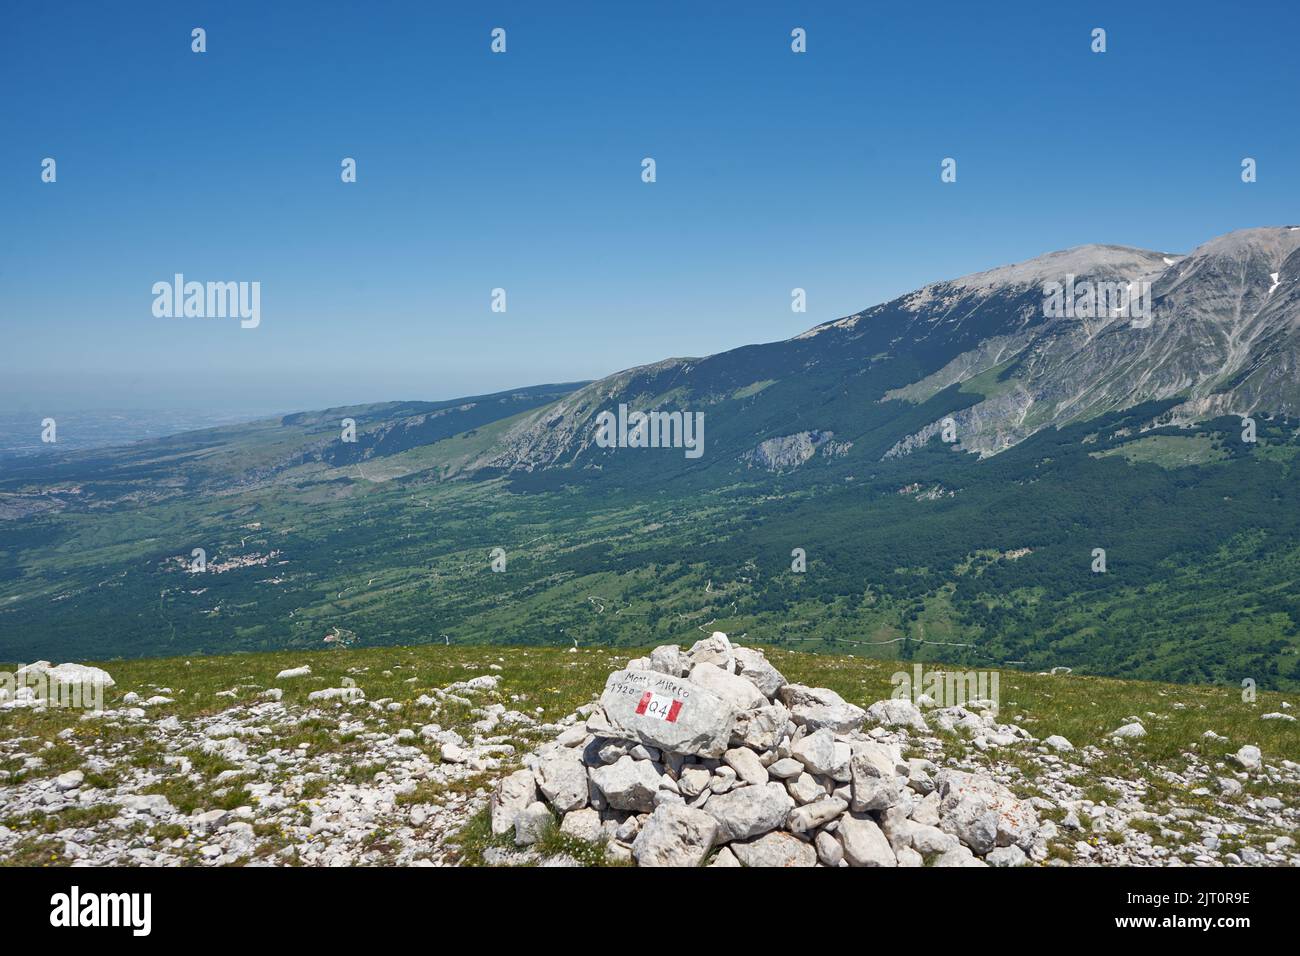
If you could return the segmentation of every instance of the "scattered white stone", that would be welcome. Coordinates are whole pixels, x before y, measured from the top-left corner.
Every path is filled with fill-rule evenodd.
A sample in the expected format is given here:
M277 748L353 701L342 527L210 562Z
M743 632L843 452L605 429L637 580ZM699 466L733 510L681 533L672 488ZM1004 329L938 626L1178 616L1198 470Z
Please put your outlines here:
M545 803L539 801L530 804L516 814L514 821L515 841L516 845L530 845L539 841L553 821L551 813Z
M1259 748L1253 745L1244 745L1236 753L1229 756L1228 760L1248 772L1253 772L1262 769L1262 754Z
M1139 722L1131 722L1120 727L1112 733L1112 737L1124 739L1131 739L1140 738L1146 736L1147 732L1144 726Z
M519 770L501 779L490 801L490 823L493 834L500 836L513 830L516 816L524 809L536 801L537 792L534 774L529 770Z
M52 667L48 661L38 661L18 669L15 673L15 677L43 678L52 684L84 685L89 684L96 684L104 688L114 686L115 682L108 672L98 667L73 663L65 663Z
M353 686L321 689L308 694L308 700L312 702L324 702L336 700L351 702L364 699L364 693L361 688Z
M925 733L929 732L929 728L922 714L915 704L904 698L892 698L887 700L877 701L867 709L867 719L875 725L887 727L905 727Z
M589 842L598 842L603 834L603 824L597 811L589 808L583 808L570 811L564 815L560 828L561 832L569 836Z

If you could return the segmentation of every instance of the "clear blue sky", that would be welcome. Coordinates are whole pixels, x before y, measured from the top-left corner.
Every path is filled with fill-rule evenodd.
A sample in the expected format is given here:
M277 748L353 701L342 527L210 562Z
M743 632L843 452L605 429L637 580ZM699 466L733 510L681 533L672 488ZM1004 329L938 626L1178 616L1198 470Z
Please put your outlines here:
M10 5L0 35L0 407L185 406L312 408L357 401L448 397L532 383L592 377L671 355L697 355L787 336L932 281L1090 241L1181 251L1232 228L1300 221L1297 4L1167 3L388 3L101 2ZM192 279L261 281L262 326L243 331L234 320L155 319L150 287L180 271ZM1258 159L1259 182L1240 183L1241 157ZM790 312L790 288L808 289L808 314ZM790 29L807 28L809 53L790 52ZM489 53L489 31L508 30L508 53ZM340 160L356 157L359 182L340 183ZM1090 53L1091 28L1108 30L1108 53ZM940 183L939 162L958 159L958 183ZM190 52L192 27L207 28L208 53ZM509 312L491 313L489 292L507 288ZM642 157L657 159L658 183L640 182ZM57 184L39 181L44 156L58 160Z

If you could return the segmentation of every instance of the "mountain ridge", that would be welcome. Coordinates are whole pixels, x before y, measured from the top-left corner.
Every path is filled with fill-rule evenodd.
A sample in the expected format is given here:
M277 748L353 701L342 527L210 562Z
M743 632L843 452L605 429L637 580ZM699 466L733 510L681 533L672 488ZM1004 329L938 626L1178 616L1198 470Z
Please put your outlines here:
M922 373L874 398L919 402L1007 363L1015 365L994 395L952 415L959 436L953 447L985 457L1003 451L1039 430L1154 401L1184 397L1172 416L1183 423L1260 410L1290 415L1300 411L1300 392L1290 374L1300 363L1300 340L1294 330L1300 315L1300 226L1237 229L1181 255L1102 243L1079 246L925 286L857 313L822 323L786 340L734 349L701 358L667 359L614 373L529 416L511 429L500 448L492 449L468 465L472 469L522 471L578 465L594 457L588 422L609 404L680 407L684 400L715 406L727 392L700 373L764 353L760 366L784 365L787 376L810 366L806 351L846 349L869 368L889 359L901 341L913 355L924 355ZM1045 316L1043 283L1150 284L1151 305L1144 324L1125 314ZM939 419L893 441L885 455L905 454L939 430ZM768 380L765 374L741 383L729 367L723 382L742 388ZM787 436L811 430L837 431L829 421L796 428L793 421ZM784 435L770 430L754 434L753 446ZM783 349L785 362L767 356Z

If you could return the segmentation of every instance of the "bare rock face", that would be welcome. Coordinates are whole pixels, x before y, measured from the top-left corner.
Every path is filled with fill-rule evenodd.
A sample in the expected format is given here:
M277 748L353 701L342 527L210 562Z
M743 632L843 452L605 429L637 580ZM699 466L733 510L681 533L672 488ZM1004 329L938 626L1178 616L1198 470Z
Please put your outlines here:
M918 326L935 314L963 313L965 302L1002 313L1001 333L977 342L938 371L886 397L915 403L1009 361L1017 370L999 392L950 416L955 448L985 456L995 454L1048 427L1149 401L1187 396L1166 415L1173 423L1203 420L1226 414L1248 414L1260 408L1293 416L1300 408L1300 391L1294 371L1300 359L1300 340L1295 321L1300 304L1300 228L1284 226L1240 230L1211 240L1184 257L1115 246L1084 246L958 280L936 283L900 299L895 305L915 313ZM1068 282L1081 309L1045 316L1044 287ZM895 444L885 457L909 454L941 431L942 422L934 422Z
M783 471L798 467L813 457L818 451L827 456L841 455L852 447L852 442L835 442L831 431L812 430L765 440L741 458L750 464L771 471Z

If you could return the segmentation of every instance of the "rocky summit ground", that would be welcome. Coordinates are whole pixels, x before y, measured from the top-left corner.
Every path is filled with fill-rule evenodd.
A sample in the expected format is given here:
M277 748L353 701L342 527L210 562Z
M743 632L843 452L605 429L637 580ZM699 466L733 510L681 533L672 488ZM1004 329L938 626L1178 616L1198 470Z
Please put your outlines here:
M430 646L100 662L114 677L99 713L0 700L0 862L29 865L331 865L618 864L671 856L682 832L715 824L702 863L1093 865L1295 865L1300 862L1300 737L1289 701L1275 693L1244 700L1241 690L1001 671L1000 708L912 706L890 699L898 663L765 650L759 657L781 677L751 710L782 707L790 718L732 729L726 741L682 717L684 754L637 739L624 712L598 703L612 673L647 672L708 683L717 698L738 692L729 679L755 680L737 660L694 674L706 650L661 648L630 664L626 650ZM962 801L973 792L994 809L1014 806L1030 823L1019 831ZM555 758L597 785L583 793Z

